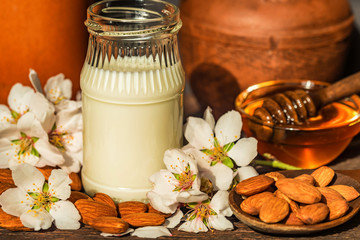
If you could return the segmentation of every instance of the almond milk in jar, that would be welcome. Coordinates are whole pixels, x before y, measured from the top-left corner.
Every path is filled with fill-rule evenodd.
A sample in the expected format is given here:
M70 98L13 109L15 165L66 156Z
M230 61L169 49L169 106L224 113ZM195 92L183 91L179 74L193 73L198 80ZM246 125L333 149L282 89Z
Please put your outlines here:
M102 192L108 194L117 202L130 200L146 201L146 194L151 188L151 184L148 179L151 175L163 168L163 156L166 149L180 147L182 141L184 73L179 56L177 34L181 26L179 11L175 5L160 0L105 0L89 6L87 19L85 23L90 34L87 55L81 74L81 84L83 104L84 134L84 159L82 173L82 180L85 191L91 195L97 192Z

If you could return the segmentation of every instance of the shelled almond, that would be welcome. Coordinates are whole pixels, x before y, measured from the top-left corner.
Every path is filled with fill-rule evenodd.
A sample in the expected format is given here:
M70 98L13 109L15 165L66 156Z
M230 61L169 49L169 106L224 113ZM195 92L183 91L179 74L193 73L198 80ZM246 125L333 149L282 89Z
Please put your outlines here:
M235 192L244 198L240 205L240 207L244 212L254 216L258 215L260 220L267 223L276 223L280 222L289 225L295 225L314 224L326 221L331 221L345 215L349 209L349 202L360 196L359 192L351 186L341 185L336 185L328 186L333 180L335 173L331 168L324 166L316 170L311 174L303 174L293 178L288 178L279 173L273 172L247 179L237 184ZM274 193L267 191L274 187Z

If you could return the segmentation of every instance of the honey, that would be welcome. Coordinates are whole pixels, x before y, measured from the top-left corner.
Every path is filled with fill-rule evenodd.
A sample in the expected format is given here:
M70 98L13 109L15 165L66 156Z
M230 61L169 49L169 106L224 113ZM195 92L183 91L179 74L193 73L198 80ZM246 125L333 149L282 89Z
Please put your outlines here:
M261 107L263 102L264 97L274 94L270 92L262 95L251 93L245 98L239 95L236 103L237 109L241 112L243 120L243 130L247 135L257 138L258 142L258 151L260 154L269 153L279 160L288 164L299 167L313 169L330 162L339 156L349 144L354 136L360 131L360 99L356 94L342 101L329 104L319 110L317 116L307 119L307 121L300 125L267 125L260 120L252 116L256 108Z

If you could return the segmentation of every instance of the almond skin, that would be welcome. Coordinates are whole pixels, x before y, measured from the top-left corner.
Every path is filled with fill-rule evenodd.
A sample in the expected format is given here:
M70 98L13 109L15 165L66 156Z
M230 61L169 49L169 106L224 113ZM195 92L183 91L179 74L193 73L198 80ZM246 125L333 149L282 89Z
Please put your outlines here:
M276 183L276 187L283 193L288 197L293 200L301 203L310 204L316 203L320 201L322 196L319 190L315 187L296 179L284 178L286 179L279 179Z
M9 183L4 183L0 182L0 195L7 190L11 188L16 188L16 185Z
M258 215L261 207L268 199L274 197L274 194L270 192L263 192L251 196L247 198L241 202L240 207L243 211L251 215Z
M10 169L0 169L0 182L5 183L15 184L14 183L14 182L12 178L12 173Z
M342 200L333 201L327 204L327 207L328 205L330 211L329 216L329 220L331 221L335 219L339 218L345 215L349 208L349 206L346 200L344 199Z
M315 180L315 186L320 187L324 187L328 185L332 180L335 174L334 170L326 166L322 166L314 171L311 175Z
M278 172L268 172L270 173L266 173L265 176L267 176L273 179L275 180L273 181L277 181L279 179L286 178L284 175Z
M73 203L75 203L77 200L82 199L86 199L91 200L90 196L89 196L82 192L76 191L71 191L71 194L68 200L72 202Z
M315 182L315 180L311 175L307 174L304 174L300 175L294 178L295 179L302 181L305 183L306 183L313 186Z
M144 213L148 211L146 204L142 202L136 201L126 201L124 202L120 202L118 205L118 209L121 217L125 216L126 215L137 213Z
M159 226L163 224L165 222L165 218L162 216L158 214L154 213L134 213L132 214L128 214L122 217L122 219L134 227L154 226Z
M265 190L271 186L274 182L274 179L271 178L264 175L259 175L244 180L237 184L235 190L237 194L245 196L250 196L261 192Z
M0 227L13 231L32 231L32 229L25 227L24 226L21 221L20 218L6 213L0 207Z
M78 210L81 216L81 221L85 224L89 224L89 220L100 217L117 217L117 210L108 205L103 203L85 199L80 199L75 202L75 206Z
M289 206L288 204L285 200L275 197L271 198L270 198L265 202L264 202L260 209L259 216L259 217L263 222L268 223L275 223L279 222L285 218L289 213Z
M317 189L321 192L322 196L322 200L321 201L328 205L329 203L340 200L345 200L343 196L335 190L331 188L327 187L318 187Z
M315 224L321 222L325 220L329 213L329 208L323 203L314 203L316 204L312 204L304 206L300 208L296 215L302 221L306 224Z
M276 197L283 199L288 203L292 212L296 213L298 211L299 207L297 203L289 198L279 190L278 190L274 193Z
M360 195L358 191L354 188L352 186L342 185L331 185L333 186L329 186L329 188L333 189L338 192L349 202L355 199Z
M96 201L104 203L114 208L115 209L116 209L116 205L112 199L111 197L104 193L96 193L93 198L94 201Z
M291 212L286 219L285 222L286 225L301 226L305 224L298 218L294 212Z
M100 217L89 220L89 225L97 230L105 233L118 234L122 233L127 231L129 227L128 223L121 219L116 217Z

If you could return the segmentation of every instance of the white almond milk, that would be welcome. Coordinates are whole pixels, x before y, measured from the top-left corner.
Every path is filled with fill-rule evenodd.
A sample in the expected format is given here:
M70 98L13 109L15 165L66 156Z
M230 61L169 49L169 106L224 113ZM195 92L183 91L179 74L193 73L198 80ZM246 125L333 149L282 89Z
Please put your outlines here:
M91 195L97 192L102 192L108 194L116 201L138 200L145 201L147 192L151 189L151 184L148 179L154 173L165 167L163 163L163 156L166 149L180 147L182 142L182 132L183 114L182 97L184 86L184 73L180 62L167 67L161 67L157 57L155 62L152 57L143 57L128 57L113 59L100 69L85 63L81 75L81 87L83 95L84 143L84 160L82 172L82 178L85 191Z

